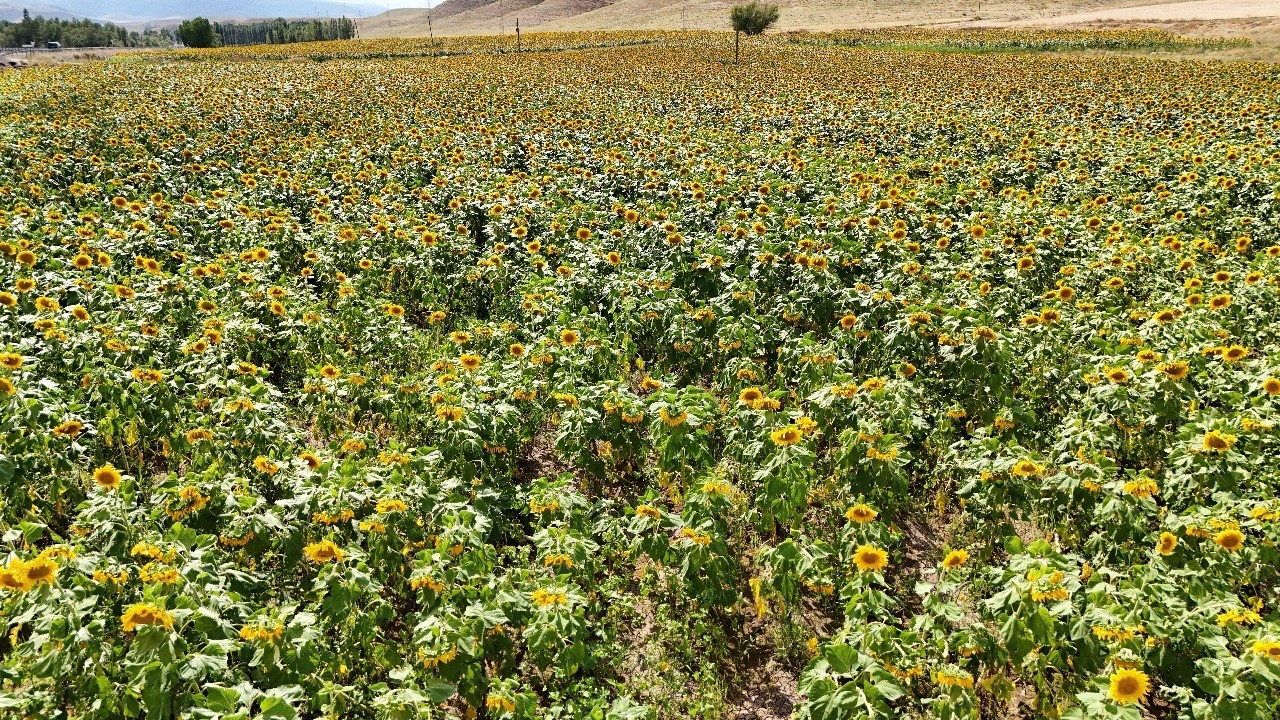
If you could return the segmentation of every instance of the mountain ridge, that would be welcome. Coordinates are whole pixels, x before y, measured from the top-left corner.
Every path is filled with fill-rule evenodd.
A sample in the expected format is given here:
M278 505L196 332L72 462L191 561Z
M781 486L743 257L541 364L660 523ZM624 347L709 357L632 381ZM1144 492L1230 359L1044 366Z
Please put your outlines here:
M25 3L20 0L3 0L0 4L0 19L20 20L23 8L28 9L32 17L39 15L69 19L87 18L100 22L110 22L118 24L181 20L200 16L212 19L318 18L333 17L363 18L383 13L387 7L367 2L341 2L333 0L151 0L141 3L130 0L69 0L61 5L48 5L36 3Z

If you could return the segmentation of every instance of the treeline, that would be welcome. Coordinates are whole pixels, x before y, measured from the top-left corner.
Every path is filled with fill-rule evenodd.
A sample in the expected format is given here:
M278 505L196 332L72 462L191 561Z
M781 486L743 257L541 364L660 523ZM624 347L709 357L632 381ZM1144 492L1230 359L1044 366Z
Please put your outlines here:
M223 46L239 45L270 44L353 39L356 35L356 24L350 19L343 17L335 19L287 20L282 18L266 21L246 23L213 23L213 29Z
M58 42L65 48L100 47L159 47L170 46L175 42L172 31L148 29L142 32L131 32L122 27L110 23L102 24L87 20L67 20L37 16L33 18L24 9L23 18L20 22L0 21L0 47L16 48L31 44L39 48L50 42Z

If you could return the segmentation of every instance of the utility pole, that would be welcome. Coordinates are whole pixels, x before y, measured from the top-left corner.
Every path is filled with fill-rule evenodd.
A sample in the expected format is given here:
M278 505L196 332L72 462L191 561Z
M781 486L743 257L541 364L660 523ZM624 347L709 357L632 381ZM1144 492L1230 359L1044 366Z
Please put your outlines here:
M518 16L515 19L515 30L517 41L517 52L521 51L521 35Z
M429 32L430 44L434 47L434 39L432 21L432 7L428 5L428 16Z
M688 4L688 0L683 0L682 4L681 13L682 31L688 31L688 18L687 14Z

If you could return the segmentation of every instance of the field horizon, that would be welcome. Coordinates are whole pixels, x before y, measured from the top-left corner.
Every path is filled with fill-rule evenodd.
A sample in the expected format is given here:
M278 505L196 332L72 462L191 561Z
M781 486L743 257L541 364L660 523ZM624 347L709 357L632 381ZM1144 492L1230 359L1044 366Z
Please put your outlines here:
M1012 11L993 27L877 26L750 36L736 58L730 32L654 30L553 31L551 20L521 36L396 37L118 53L0 73L0 579L0 716L105 720L1266 720L1280 715L1280 72L1265 41L1211 30L1266 18L1175 19L1137 27L1124 8L1078 5L1060 27L1024 27ZM611 5L574 16L604 23Z
M794 0L777 3L783 12L774 32L819 32L842 29L886 27L896 25L956 29L988 27L1072 27L1080 29L1118 27L1162 27L1178 34L1204 36L1212 34L1249 35L1264 41L1280 39L1280 2L1276 0L1185 0L1181 2L1152 2L1148 0L1071 0L1055 1L1001 0L944 5L916 0L890 4L871 0L857 2ZM547 32L581 30L728 30L729 0L448 0L432 9L397 9L360 21L361 36L369 38L426 36L430 32L441 36L513 34L517 18L524 32Z

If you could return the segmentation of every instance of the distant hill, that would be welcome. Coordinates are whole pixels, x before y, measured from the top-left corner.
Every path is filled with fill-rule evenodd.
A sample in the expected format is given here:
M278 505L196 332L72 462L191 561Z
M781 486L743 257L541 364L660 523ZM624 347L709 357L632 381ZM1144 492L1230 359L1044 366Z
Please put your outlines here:
M777 31L820 30L898 25L925 25L938 27L993 26L1017 24L1028 25L1052 23L1054 18L1089 12L1085 17L1102 18L1129 7L1121 16L1128 22L1196 17L1263 18L1280 16L1280 0L958 0L949 3L936 0L771 0L782 6ZM430 11L416 8L395 9L359 22L360 37L423 37L431 30L436 36L513 34L516 18L523 30L534 32L578 30L674 29L729 30L729 6L745 0L446 0Z
M22 18L23 10L27 9L32 17L41 16L48 18L57 18L67 20L75 20L82 19L88 16L78 12L74 12L63 7L33 3L12 2L6 0L0 3L0 21L20 22Z
M185 19L200 16L212 19L342 17L357 18L371 16L385 11L385 7L365 2L338 2L331 0L158 0L68 0L60 7L20 2L22 0L0 0L0 19L21 19L22 8L28 8L32 16L39 15L63 18L88 18L120 24L175 19Z

